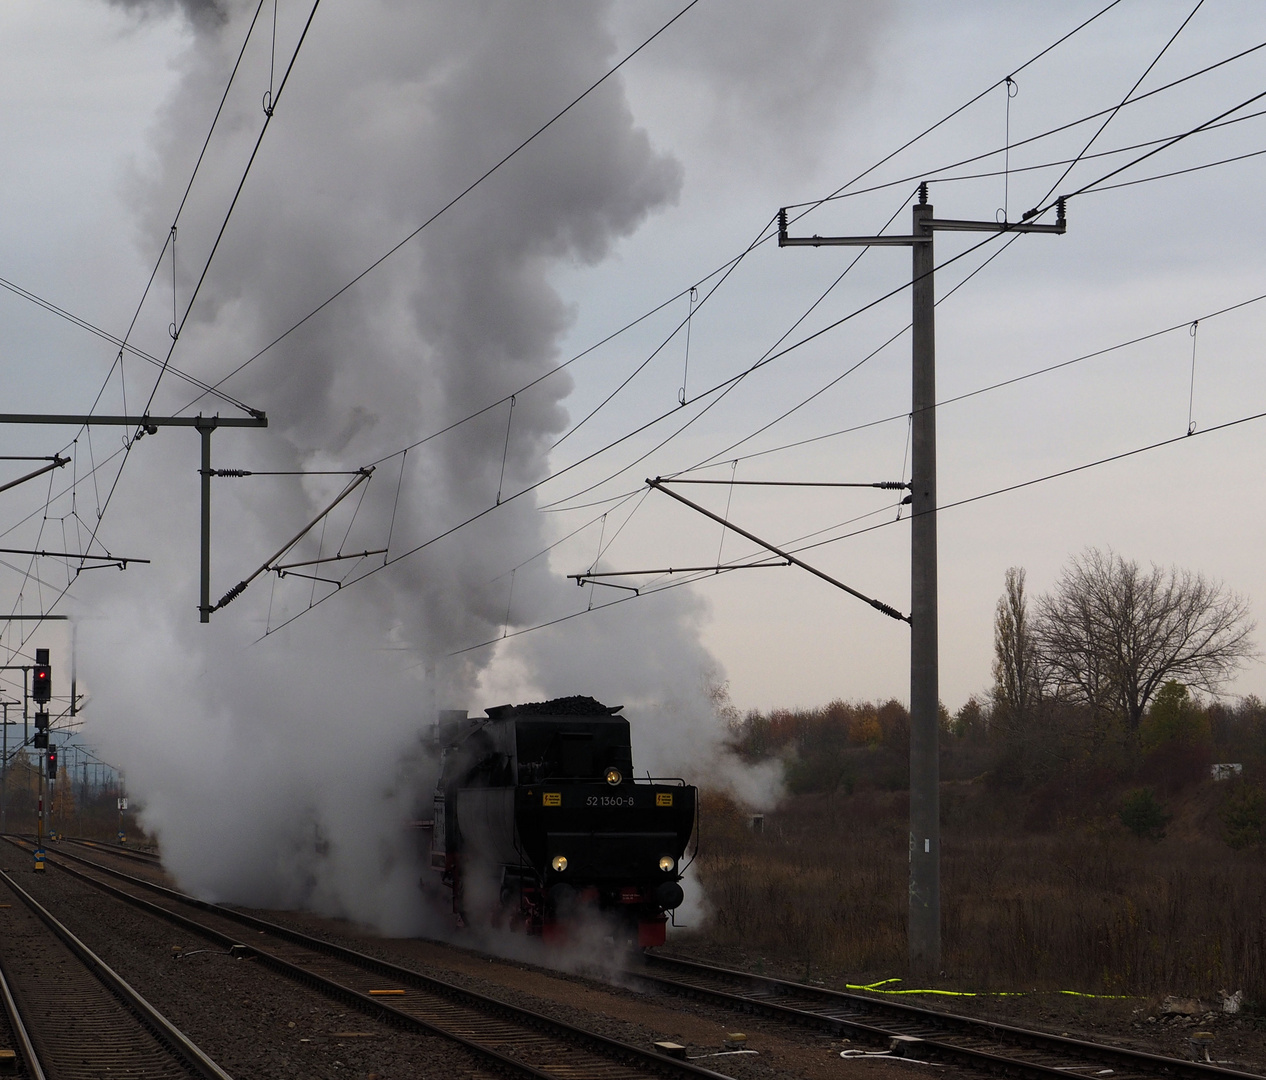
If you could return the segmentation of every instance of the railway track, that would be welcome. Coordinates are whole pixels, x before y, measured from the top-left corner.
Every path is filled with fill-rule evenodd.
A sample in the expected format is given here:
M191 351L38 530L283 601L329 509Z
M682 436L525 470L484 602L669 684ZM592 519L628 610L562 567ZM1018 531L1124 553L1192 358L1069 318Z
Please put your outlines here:
M948 1063L1035 1080L1077 1077L1118 1080L1262 1080L1261 1076L1220 1066L1172 1058L970 1018L858 994L846 993L674 958L648 955L632 972L641 982L660 992L707 1001L757 1016L814 1029L887 1049L892 1055L932 1062Z
M58 843L69 843L91 850L105 853L132 861L153 866L161 866L161 857L156 853L128 847L118 844L73 837L64 837Z
M1034 1080L1066 1080L1078 1076L1103 1080L1264 1080L1258 1074L1146 1053L984 1021L859 994L852 994L665 957L649 956L631 973L656 992L704 1000L725 1009L848 1038L900 1056L955 1065ZM439 983L417 973L314 940L228 909L213 910L247 928L266 928L330 955L342 952L372 974L386 973ZM167 890L103 866L99 869L121 882L133 881L133 902L137 902L136 886L162 897ZM621 1076L625 1073L588 1072L583 1066L571 1075ZM109 855L135 855L106 845L86 845L104 848ZM664 1060L653 1055L655 1070L662 1070ZM691 1074L718 1075L690 1066ZM181 897L179 903L201 905L199 901ZM314 975L318 972L310 963L301 965Z
M29 1080L89 1080L112 1074L147 1080L232 1080L228 1075L6 873L0 874L0 992L18 1066Z
M35 1075L31 1069L31 1063L39 1060L25 1024L22 1019L8 982L3 973L3 965L0 963L0 1056L0 1063L8 1074L29 1079Z
M652 1077L688 1077L728 1080L723 1074L645 1048L618 1041L423 974L231 909L205 902L62 849L47 854L51 866L140 909L198 935L239 956L245 956L381 1021L442 1036L463 1046L502 1073L545 1080L580 1078L587 1080L641 1080Z

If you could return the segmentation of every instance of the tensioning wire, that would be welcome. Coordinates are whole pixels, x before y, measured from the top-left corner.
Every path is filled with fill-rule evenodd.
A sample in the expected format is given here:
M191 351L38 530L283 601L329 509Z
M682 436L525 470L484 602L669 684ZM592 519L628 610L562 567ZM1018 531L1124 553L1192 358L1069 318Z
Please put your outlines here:
M180 321L174 328L170 345L163 363L151 389L143 413L148 413L178 343L181 332L193 309L236 207L273 115L271 110L266 113L254 146L203 266ZM277 90L273 106L279 101L291 75L321 0L313 0L313 4ZM135 438L125 445L125 453L101 507L90 537L90 544L96 537L128 462Z
M825 393L876 356L910 330L912 324L907 323L904 327L862 358L814 392L775 418L748 435L704 459L699 463L682 471L687 472L706 467L720 459L728 460L732 451L781 422ZM948 291L945 295L934 301L934 308L951 297L1004 252L1023 234L1014 232L1008 240Z
M263 348L240 364L216 383L217 388L270 350L371 273L507 163L620 70L692 9L700 0L690 0L683 8L545 123L386 252L306 315Z
M1115 176L1190 137L1213 126L1217 123L1266 96L1266 90L1253 95L1236 105L1222 112L1197 126L1167 140L1161 145L1156 147L1081 187L1060 197L1066 200L1078 197L1097 188L1107 180ZM1026 213L1039 216L1053 207L1055 203L1049 203Z
M516 154L524 147L569 110L604 80L620 68L683 15L692 7L693 3L685 8L627 56L601 79L577 98L569 105L490 170L461 193L379 259L346 285L272 342L240 365L214 385L219 386L248 364L257 359L321 310L349 288L354 285L425 228L432 221L481 182L485 178ZM998 83L992 84L987 90L982 92L906 143L866 170L845 187L849 186L924 137L980 98L995 86L1004 83L1005 79ZM1104 8L1040 51L1013 71L1011 75L1017 74L1048 53L1115 6L1121 0L1111 0ZM415 447L495 407L507 399L503 398L489 404L482 409L450 424L446 427L410 444L410 448ZM598 343L603 345L613 337L676 300L689 290L680 290L671 298L632 322L626 327ZM522 393L542 379L570 364L570 360L517 390L516 393ZM744 256L740 254L727 262L696 284L701 284L725 269ZM389 459L402 451L394 451L372 463L378 464ZM586 354L581 352L574 360ZM758 242L763 243L767 236Z
M842 317L782 349L768 354L742 371L723 380L691 400L696 402L719 392L724 392L753 373L912 287L916 279L911 279L852 311ZM543 508L553 508L589 492L619 477L660 449L698 419L698 414L649 450L604 478L568 495L546 504ZM537 486L557 477L588 460L616 446L676 412L674 408L656 417L584 458L540 481ZM982 240L933 267L927 274L932 274L964 258L997 239L1003 233L991 233Z
M1039 205L1050 197L1051 193L1059 186L1119 112L1129 101L1139 86L1194 17L1205 0L1197 0L1196 5L1140 76L1119 104L1112 109L1081 151L1065 169L1042 198L1037 201Z
M1196 432L1191 436L1178 436L1030 480L939 506L938 511L954 508L1120 460L1192 438L1266 418L1266 410ZM636 593L628 593L596 607L583 609L533 626L522 628L508 635L513 637L554 626L586 614L702 580L713 580L717 575L710 571L706 574L673 582L657 588L644 588ZM890 527L897 522L888 520L837 538L798 548L786 549L792 554L817 548L859 535ZM447 654L455 656L490 646L504 639L494 638ZM1078 994L1074 990L1061 993Z
M649 421L574 462L504 498L500 503L493 503L401 553L386 560L347 582L347 588L427 548L486 516L491 512L565 474L640 433L678 410L674 409ZM824 334L889 298L911 287L914 282L905 282L882 296L782 350L769 355L744 371L717 384L693 399L697 401L708 396ZM999 234L992 234L933 268L929 273L954 263L995 239ZM612 479L631 468L647 455L623 467L617 472L576 494L580 494ZM275 629L280 629L328 599L332 592Z
M937 409L953 404L1124 349L1189 327L1195 322L1206 321L1266 300L1266 292L1200 316L1193 320L1187 320L1063 361L940 400L936 405ZM908 418L908 412L902 412L833 431L739 456L740 461L797 448L817 442ZM722 465L725 461L710 461L673 474L678 475Z
M959 178L940 176L946 171L1002 154L1006 148L998 147L959 160L950 164L931 168L890 181L862 188L852 189L851 182L830 195L801 203L788 204L787 210L813 209L827 202L850 198L923 179L950 180ZM1261 42L1131 99L1129 105L1134 105L1266 48L1266 42ZM1010 144L1011 150L1043 140L1099 118L1113 111L1111 107L1100 109ZM1119 151L1107 151L1102 153L1086 155L1087 160ZM1050 162L1047 167L1056 167L1067 162ZM1027 171L1027 169L1013 168L1012 172ZM1208 131L1224 125L1210 125Z
M1005 86L1008 81L1062 44L1116 6L1121 0L1112 0L1107 5L1010 72L1008 76L994 82L963 104L959 106L843 185L827 196L813 203L797 204L797 207L816 206L839 197L856 183L952 119L1000 86Z

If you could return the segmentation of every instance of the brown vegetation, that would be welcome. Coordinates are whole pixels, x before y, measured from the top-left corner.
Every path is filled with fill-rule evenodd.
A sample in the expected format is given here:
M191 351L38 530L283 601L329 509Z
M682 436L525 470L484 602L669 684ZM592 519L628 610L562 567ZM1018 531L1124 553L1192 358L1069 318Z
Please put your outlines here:
M974 699L942 723L943 963L947 979L981 989L1041 989L1123 994L1178 994L1215 1000L1218 990L1242 990L1260 1011L1266 1004L1266 708L1252 697L1233 707L1198 704L1176 683L1160 693L1140 725L1147 751L1104 755L1102 729L1089 708L1066 705L1045 714L1046 727L1022 733L993 721L993 709ZM745 812L719 795L708 795L703 804L699 873L713 911L698 941L807 972L829 970L860 983L904 974L906 965L908 718L902 705L833 703L824 709L750 714L734 725L735 748L750 760L781 758L792 795L754 831ZM1242 777L1215 783L1208 765L1214 761L1242 763Z
M45 788L46 805L45 830L55 830L64 834L103 840L115 840L121 819L117 807L118 788L114 785L94 785L76 781L64 767L61 776ZM35 763L20 752L10 760L7 775L5 827L12 834L36 834L39 773ZM131 836L136 830L133 812L124 812L124 826Z

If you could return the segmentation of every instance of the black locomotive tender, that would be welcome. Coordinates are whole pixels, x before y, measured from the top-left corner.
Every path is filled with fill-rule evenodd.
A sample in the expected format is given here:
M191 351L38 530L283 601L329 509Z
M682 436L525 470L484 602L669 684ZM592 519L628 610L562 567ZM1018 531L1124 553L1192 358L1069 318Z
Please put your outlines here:
M454 913L465 923L491 919L551 940L566 939L570 925L596 910L613 925L620 940L646 947L664 944L667 914L682 902L682 860L696 822L697 789L681 780L634 780L628 719L617 715L622 706L608 707L589 697L567 697L539 703L490 707L485 718L467 718L465 712L443 712L437 732L442 753L440 779L435 795L431 863L451 890ZM494 897L487 912L473 875L491 872Z

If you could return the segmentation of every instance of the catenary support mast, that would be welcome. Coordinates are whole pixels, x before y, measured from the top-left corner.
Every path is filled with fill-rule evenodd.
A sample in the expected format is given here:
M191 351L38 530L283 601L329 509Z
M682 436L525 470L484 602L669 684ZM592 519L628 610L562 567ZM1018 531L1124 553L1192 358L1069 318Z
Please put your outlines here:
M144 414L140 416L48 414L0 414L0 424L90 426L120 426L136 428L136 439L156 433L161 426L192 427L199 432L201 440L201 512L200 527L201 543L199 621L206 624L215 608L210 599L210 520L211 438L212 432L221 427L241 427L264 428L269 425L264 413L252 409L250 417L191 416L157 417ZM59 456L55 461L66 464ZM57 466L50 464L44 471ZM141 562L146 560L127 560Z
M940 970L939 708L936 477L934 231L1065 233L1065 200L1058 200L1056 224L1044 225L1027 222L989 222L934 218L926 183L920 185L910 236L789 237L785 209L779 215L779 246L910 246L913 250L912 299L911 647L910 662L910 711L911 715L908 944L910 967L916 973L934 973Z
M936 479L935 347L932 206L926 202L926 188L920 188L920 201L913 209L913 235L927 240L913 244L912 313L911 516L910 795L908 944L911 968L922 971L940 971L939 688Z

